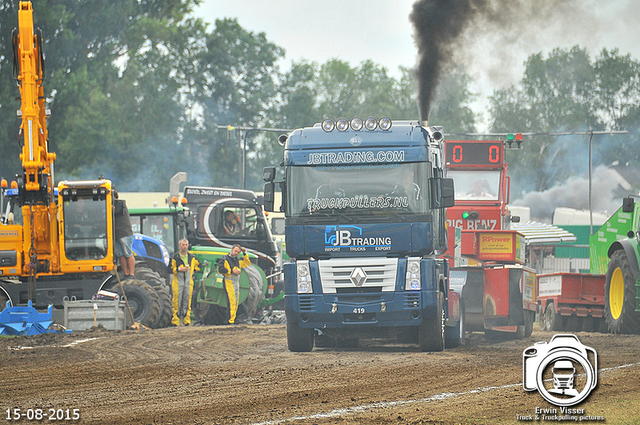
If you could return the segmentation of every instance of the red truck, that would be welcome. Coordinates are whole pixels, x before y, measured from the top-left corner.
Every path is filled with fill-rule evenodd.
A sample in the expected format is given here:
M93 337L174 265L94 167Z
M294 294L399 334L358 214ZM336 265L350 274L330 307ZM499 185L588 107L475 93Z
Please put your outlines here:
M466 331L482 331L489 335L494 335L498 332L510 332L520 337L530 336L537 308L536 297L537 293L535 273L524 265L524 235L509 229L512 218L508 209L510 180L507 174L508 166L504 159L505 141L446 140L445 145L445 154L447 177L453 178L455 183L455 206L447 209L449 249L445 254L454 265L450 270L450 286L462 294L461 306L464 310L465 326Z

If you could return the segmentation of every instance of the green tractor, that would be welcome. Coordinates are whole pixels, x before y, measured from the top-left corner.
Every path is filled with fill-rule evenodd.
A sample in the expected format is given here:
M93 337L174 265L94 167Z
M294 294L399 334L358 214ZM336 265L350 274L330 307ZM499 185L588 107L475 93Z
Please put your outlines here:
M604 314L608 329L611 333L640 333L640 266L640 234L639 230L640 210L633 198L629 197L623 199L622 207L595 233L590 238L590 261L592 274L606 274L606 279L604 295Z

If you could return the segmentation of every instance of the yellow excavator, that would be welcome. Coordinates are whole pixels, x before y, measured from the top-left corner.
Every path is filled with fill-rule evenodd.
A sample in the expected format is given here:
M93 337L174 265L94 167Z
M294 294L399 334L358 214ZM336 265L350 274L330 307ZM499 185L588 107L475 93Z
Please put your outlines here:
M22 171L10 185L2 180L3 212L0 227L0 311L9 299L12 305L24 305L30 301L40 309L50 305L61 306L65 298L83 300L89 299L101 289L110 289L121 292L116 276L111 272L115 269L114 248L114 190L111 181L102 178L84 181L62 181L54 188L54 169L55 153L50 152L46 118L50 115L46 108L43 84L45 77L42 32L34 27L32 5L30 1L20 1L18 15L18 26L12 34L15 78L19 87L21 106L17 113L21 121L19 137L23 143L21 155ZM136 313L135 320L152 327L161 313L157 295L147 282L136 280L126 280L124 289Z

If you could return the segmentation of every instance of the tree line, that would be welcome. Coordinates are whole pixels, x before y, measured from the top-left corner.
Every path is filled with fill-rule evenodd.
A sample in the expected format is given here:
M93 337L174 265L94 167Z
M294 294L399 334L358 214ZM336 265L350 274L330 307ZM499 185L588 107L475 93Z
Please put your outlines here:
M327 117L388 116L394 119L418 119L414 70L402 67L394 78L385 67L367 60L355 66L335 58L324 63L296 61L284 72L277 64L286 56L283 48L269 41L266 34L247 31L234 19L220 19L209 25L192 14L199 0L119 0L118 8L99 0L34 0L35 25L43 30L46 69L45 94L52 114L48 121L51 150L57 153L56 179L91 179L102 176L112 179L120 191L167 191L170 177L178 171L188 171L190 185L242 186L242 154L239 133L218 126L239 125L248 127L293 128L312 125ZM594 58L578 46L571 49L555 49L546 57L538 53L528 58L521 82L509 89L495 91L490 99L490 132L537 132L622 129L630 130L628 137L601 136L594 144L594 162L608 164L616 160L637 164L639 157L640 63L616 50L603 50ZM577 153L584 153L585 137L564 138L540 136L527 139L523 149L508 156L515 187L524 190L543 190L587 167ZM17 109L19 92L12 73L11 31L17 24L17 0L0 0L0 141L3 153L0 159L0 175L9 179L20 171ZM470 108L476 96L471 90L471 78L462 67L452 63L440 81L429 121L452 133L476 132L480 118ZM276 143L277 133L251 131L246 134L247 188L260 189L263 166L280 163L283 149Z

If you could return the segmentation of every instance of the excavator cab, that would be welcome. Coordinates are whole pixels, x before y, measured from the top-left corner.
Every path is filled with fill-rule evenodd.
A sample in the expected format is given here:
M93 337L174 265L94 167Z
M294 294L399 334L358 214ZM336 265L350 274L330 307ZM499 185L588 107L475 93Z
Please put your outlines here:
M61 246L60 245L61 271L65 273L100 272L112 270L114 262L114 227L113 200L111 182L107 180L95 180L91 181L60 182L58 188L58 211L60 216L59 227Z

